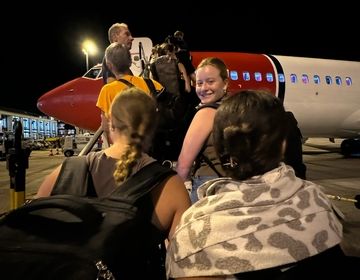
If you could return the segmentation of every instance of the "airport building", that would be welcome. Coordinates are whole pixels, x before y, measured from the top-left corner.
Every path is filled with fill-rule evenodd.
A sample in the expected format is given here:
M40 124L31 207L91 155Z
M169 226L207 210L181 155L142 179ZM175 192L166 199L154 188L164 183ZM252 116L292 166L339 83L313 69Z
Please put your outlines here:
M14 123L17 121L21 122L23 129L23 135L24 139L34 139L34 140L47 138L52 137L57 137L59 133L58 128L58 121L50 117L43 116L39 116L26 112L14 110L9 110L4 108L0 108L0 133L9 132L13 132Z

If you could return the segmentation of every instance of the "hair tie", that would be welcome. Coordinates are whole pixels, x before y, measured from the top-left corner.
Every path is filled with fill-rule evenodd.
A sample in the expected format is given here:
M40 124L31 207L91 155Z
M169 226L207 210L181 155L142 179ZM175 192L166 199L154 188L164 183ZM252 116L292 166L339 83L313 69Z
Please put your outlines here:
M235 168L239 165L238 164L233 158L233 157L230 156L229 158L229 162L223 164L223 166L230 166L230 168Z

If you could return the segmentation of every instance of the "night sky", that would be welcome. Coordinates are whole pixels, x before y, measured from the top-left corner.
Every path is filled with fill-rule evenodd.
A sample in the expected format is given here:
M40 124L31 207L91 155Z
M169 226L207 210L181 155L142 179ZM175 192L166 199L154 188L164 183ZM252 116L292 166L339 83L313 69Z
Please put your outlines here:
M290 1L281 8L279 3L263 6L262 1L244 5L245 1L236 1L236 8L229 5L232 1L219 1L217 6L213 1L197 2L202 8L197 10L184 1L168 1L162 5L157 2L152 6L133 1L134 6L123 6L123 1L101 3L97 6L90 7L90 2L85 2L82 8L76 9L70 4L66 5L58 1L50 1L57 4L30 7L32 12L26 13L29 4L21 7L23 12L19 13L19 7L3 11L0 21L1 26L2 48L1 57L3 90L1 96L0 107L20 109L35 113L40 113L36 107L37 99L44 93L61 84L84 74L86 68L85 57L81 50L81 42L88 37L95 41L100 51L98 57L90 57L90 66L99 62L108 43L107 30L114 22L127 22L134 37L150 37L154 44L162 42L166 36L177 30L184 31L186 40L191 50L205 50L231 51L350 60L360 61L359 26L358 22L360 15L353 6L348 6L342 1L337 4L318 6L310 3L299 7L300 1ZM8 17L12 20L5 20L5 11Z

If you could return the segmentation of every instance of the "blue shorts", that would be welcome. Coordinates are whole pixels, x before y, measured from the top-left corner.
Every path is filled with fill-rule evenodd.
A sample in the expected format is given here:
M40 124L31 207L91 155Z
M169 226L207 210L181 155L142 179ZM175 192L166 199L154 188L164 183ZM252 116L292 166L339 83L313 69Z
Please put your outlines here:
M218 176L196 176L192 178L192 188L190 198L193 205L199 199L197 193L197 189L203 184L208 181L212 179L218 178Z

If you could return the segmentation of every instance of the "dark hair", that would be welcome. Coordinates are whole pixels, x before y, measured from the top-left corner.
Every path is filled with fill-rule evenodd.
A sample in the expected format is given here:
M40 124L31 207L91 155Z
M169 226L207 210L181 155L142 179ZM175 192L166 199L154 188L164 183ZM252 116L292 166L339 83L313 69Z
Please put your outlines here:
M215 116L213 129L214 145L219 158L227 176L237 179L246 179L256 175L260 175L277 167L282 159L283 142L286 138L288 126L286 114L281 100L267 92L261 91L245 90L237 93L225 99L219 107Z
M164 43L172 44L173 45L175 50L178 50L182 48L183 42L182 38L174 36L175 35L169 35L165 38Z

